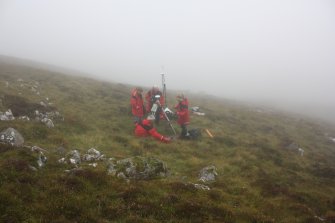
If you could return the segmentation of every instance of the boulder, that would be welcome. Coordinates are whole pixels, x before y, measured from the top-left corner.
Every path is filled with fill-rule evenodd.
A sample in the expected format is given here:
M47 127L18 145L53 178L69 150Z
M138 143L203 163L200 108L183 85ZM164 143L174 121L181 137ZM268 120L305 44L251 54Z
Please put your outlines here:
M202 169L199 174L199 181L206 182L210 182L215 181L216 176L218 175L217 170L215 166L211 165L212 166L208 166Z
M111 162L108 168L108 173L112 175L123 179L146 180L163 177L165 177L169 174L165 163L155 158L151 157L145 157L137 156L133 157L117 161L118 162Z
M15 120L15 118L12 113L11 109L10 109L5 112L4 113L0 112L0 120L3 121Z
M24 143L24 139L20 133L16 130L13 128L8 128L0 133L0 141L10 145L18 147L23 145Z

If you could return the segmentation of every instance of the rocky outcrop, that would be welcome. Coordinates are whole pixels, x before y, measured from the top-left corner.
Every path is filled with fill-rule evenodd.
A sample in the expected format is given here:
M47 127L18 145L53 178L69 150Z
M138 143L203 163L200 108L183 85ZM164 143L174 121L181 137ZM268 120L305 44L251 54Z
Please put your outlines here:
M54 126L53 120L64 121L64 119L62 115L57 111L43 113L37 110L35 112L35 120L43 123L49 128L53 128Z
M166 164L160 160L152 157L143 157L137 156L117 161L111 160L108 169L108 173L119 178L125 179L142 180L147 180L157 178L166 177L168 174L168 172Z
M99 151L94 148L92 148L88 150L87 153L81 156L80 152L77 150L73 150L69 152L66 156L58 160L59 163L63 163L70 164L78 165L82 163L83 162L93 162L100 161L104 160L105 155L103 154ZM66 150L62 147L61 147L57 149L58 154L60 149L62 151L59 153L63 154L65 151ZM98 165L92 163L88 165L91 166L95 167Z
M101 152L95 149L96 148L92 148L88 150L86 154L84 154L82 158L84 162L85 161L89 162L103 160L104 156L104 155L100 153Z

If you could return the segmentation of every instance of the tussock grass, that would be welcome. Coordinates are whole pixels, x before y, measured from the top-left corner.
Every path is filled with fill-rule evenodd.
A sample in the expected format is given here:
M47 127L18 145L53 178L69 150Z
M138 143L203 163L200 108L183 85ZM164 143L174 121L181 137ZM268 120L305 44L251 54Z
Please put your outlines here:
M194 141L178 140L166 145L150 138L137 138L133 136L133 126L129 106L129 101L131 86L69 76L54 72L0 62L0 107L2 112L11 107L15 115L33 115L34 110L47 111L59 111L65 119L55 121L55 128L49 129L42 123L17 120L6 122L0 122L0 131L9 127L15 128L24 136L26 145L36 145L47 150L48 161L46 167L35 171L31 170L31 166L37 167L37 155L24 148L14 148L0 143L0 222L7 222L320 222L315 216L323 217L328 222L334 221L335 199L335 145L326 137L326 133L335 137L335 128L285 114L269 111L259 112L250 107L211 97L188 94L192 106L200 106L207 116L191 116L192 128L208 128L215 135L213 139L209 138L203 130L201 139ZM62 157L56 150L60 147L64 147L66 153L76 148L82 153L93 147L110 157L121 159L133 156L153 156L167 163L170 174L169 178L146 181L126 181L107 175L107 163L99 162L96 169L83 162L81 170L69 173L63 172L74 167L68 164L60 164L56 161ZM196 190L192 183L198 183L199 170L208 165L216 165L219 175L214 183L209 183L210 191ZM286 148L293 141L306 151L303 156ZM157 127L158 131L166 135L172 134L167 124L163 121ZM52 105L46 108L40 105L40 101L45 101L47 96ZM174 92L170 92L168 101L171 108L174 101ZM32 85L36 85L37 80L39 95L30 89ZM19 78L23 79L26 85L21 88ZM180 131L178 125L173 121L174 126ZM6 88L6 80L10 84Z

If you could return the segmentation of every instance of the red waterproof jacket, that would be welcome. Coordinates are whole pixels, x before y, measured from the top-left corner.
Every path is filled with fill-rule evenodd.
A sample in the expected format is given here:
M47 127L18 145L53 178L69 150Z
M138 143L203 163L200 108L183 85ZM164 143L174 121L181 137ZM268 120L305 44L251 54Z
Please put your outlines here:
M146 111L149 113L151 110L152 106L155 101L155 95L160 95L160 99L159 100L162 107L164 106L165 102L164 96L163 96L162 92L158 90L159 91L155 91L152 89L150 90L146 93L145 98L147 103L146 104Z
M142 95L138 93L138 92L135 88L131 93L131 97L130 101L132 109L132 114L135 116L139 117L143 117L144 115L144 106L143 102Z
M175 108L177 111L178 118L177 123L180 125L185 125L189 124L190 120L189 115L188 104L188 99L186 98L184 98L183 101L179 102L175 107Z
M156 129L153 126L150 120L145 119L139 123L136 123L135 128L135 135L139 137L145 137L150 136L150 135L159 140L163 142L169 142L169 139L158 133Z

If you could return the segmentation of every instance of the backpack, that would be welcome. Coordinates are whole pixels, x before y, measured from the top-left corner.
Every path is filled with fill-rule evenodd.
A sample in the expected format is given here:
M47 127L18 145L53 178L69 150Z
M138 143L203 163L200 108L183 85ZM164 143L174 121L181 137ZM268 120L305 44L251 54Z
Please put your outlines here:
M189 139L194 140L201 138L201 129L192 129L188 131L189 135L189 137L188 135Z

